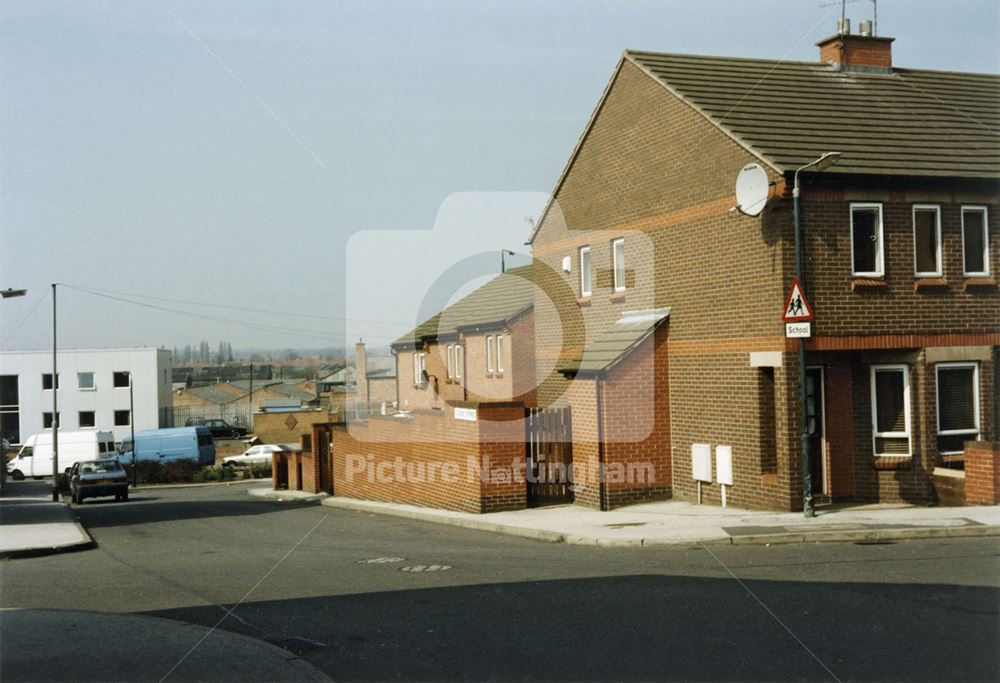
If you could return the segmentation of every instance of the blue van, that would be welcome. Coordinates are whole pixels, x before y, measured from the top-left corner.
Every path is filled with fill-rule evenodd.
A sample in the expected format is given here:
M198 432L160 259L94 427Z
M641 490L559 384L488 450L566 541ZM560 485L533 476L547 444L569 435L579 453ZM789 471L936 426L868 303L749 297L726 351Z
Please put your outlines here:
M180 460L194 460L200 465L214 465L216 456L215 444L207 427L183 427L140 431L135 434L135 461L157 461L163 463ZM118 450L118 456L123 464L132 463L133 445L131 437L126 437L121 443Z

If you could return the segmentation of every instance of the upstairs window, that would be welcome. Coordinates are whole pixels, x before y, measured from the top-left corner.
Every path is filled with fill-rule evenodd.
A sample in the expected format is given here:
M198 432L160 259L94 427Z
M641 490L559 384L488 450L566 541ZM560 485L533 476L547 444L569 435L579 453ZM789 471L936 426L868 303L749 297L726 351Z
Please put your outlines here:
M454 371L455 364L454 363L454 352L455 348L454 345L448 345L446 350L447 362L447 376L448 380L453 380L455 376Z
M964 442L978 439L980 428L979 424L978 367L977 363L941 363L936 366L937 390L937 448L940 454L955 454L964 452Z
M864 203L852 203L851 208L852 275L858 277L884 277L882 210L882 204Z
M80 428L96 427L96 416L94 411L79 411L78 416L78 423Z
M116 388L127 388L130 384L130 373L127 371L117 371L113 373L113 386Z
M497 373L503 374L505 367L505 361L504 357L505 351L504 336L500 334L496 336L496 367Z
M880 365L871 367L871 389L873 438L874 456L910 456L910 393L908 367L904 365Z
M42 386L43 390L52 390L53 388L52 373L47 373L42 375ZM58 388L59 382L58 376L57 374L55 385L56 383L56 388Z
M460 344L455 345L455 374L454 376L456 380L461 380L464 366L464 347Z
M972 206L962 206L963 269L963 276L986 277L990 275L988 246L989 246L988 234L987 211L986 207Z
M579 254L580 274L581 297L590 297L592 292L591 248L588 246L581 248Z
M493 336L491 335L486 336L486 346L487 368L487 373L492 374L494 371L494 347Z
M919 277L940 277L942 273L940 207L931 205L914 205L913 210L913 228L915 275Z
M92 390L96 389L95 381L93 372L78 372L78 388L81 390Z
M425 354L421 352L414 352L413 359L413 380L415 386L424 386Z
M626 288L625 265L624 239L620 238L612 242L613 264L614 292L623 292Z

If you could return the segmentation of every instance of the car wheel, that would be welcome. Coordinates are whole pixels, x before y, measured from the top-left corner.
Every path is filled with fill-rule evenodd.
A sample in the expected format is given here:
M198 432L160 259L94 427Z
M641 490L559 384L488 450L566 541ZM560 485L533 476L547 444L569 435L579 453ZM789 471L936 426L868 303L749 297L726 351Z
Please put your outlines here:
M232 435L231 433L231 438L235 439L239 439L241 435L240 434L238 430L233 430Z
M20 481L25 479L25 475L19 470L14 470L11 474L13 480Z

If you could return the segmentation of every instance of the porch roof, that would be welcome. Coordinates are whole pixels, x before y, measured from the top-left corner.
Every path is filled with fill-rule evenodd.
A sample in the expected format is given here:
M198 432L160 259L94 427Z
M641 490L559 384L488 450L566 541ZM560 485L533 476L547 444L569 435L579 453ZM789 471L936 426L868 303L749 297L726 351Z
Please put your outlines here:
M665 320L670 316L670 307L649 310L625 312L615 323L589 343L581 355L569 361L560 371L565 374L594 374L606 371L627 355Z

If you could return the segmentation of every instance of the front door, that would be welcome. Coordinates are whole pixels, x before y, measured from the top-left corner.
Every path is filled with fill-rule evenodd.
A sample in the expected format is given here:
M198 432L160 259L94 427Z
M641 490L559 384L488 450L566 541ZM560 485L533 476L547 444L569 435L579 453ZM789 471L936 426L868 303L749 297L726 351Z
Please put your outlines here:
M824 390L824 373L822 367L809 367L806 374L806 412L808 420L808 430L810 437L810 468L812 491L814 495L824 495L828 492L826 472L827 472L824 406L825 399Z

